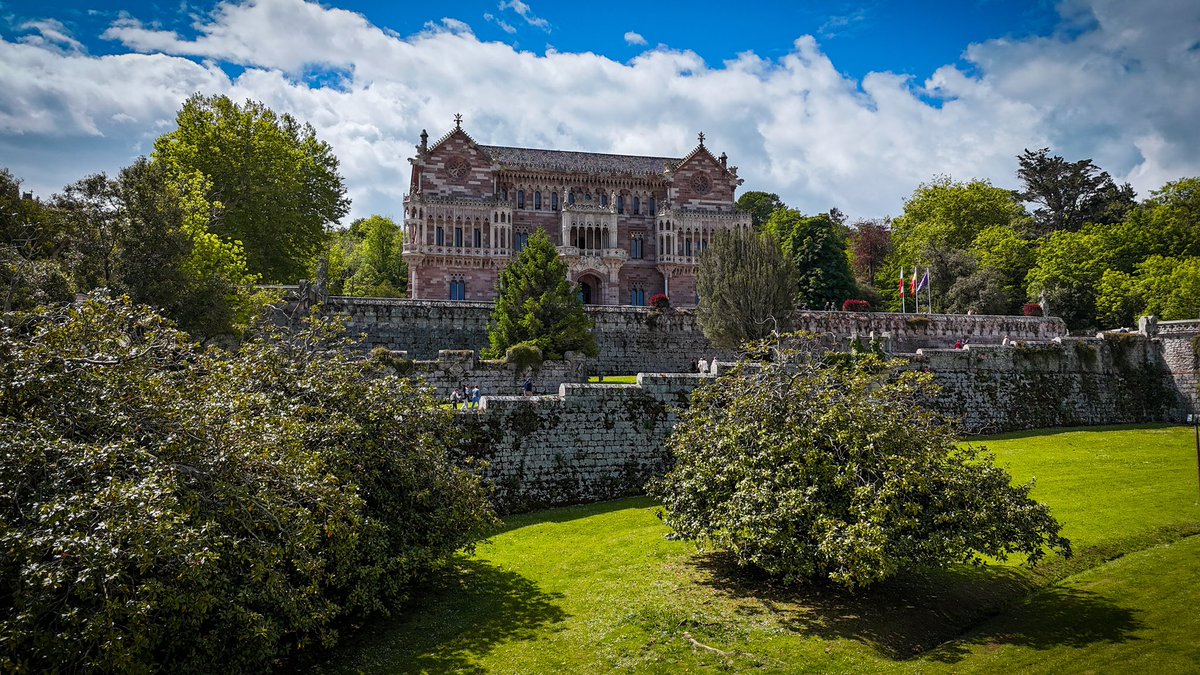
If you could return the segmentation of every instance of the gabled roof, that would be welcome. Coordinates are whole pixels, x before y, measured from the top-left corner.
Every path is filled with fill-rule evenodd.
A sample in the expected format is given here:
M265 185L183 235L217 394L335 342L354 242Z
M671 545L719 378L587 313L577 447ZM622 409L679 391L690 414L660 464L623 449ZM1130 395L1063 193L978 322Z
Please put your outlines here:
M501 168L562 171L591 174L614 175L663 175L669 167L679 163L677 158L637 156L597 153L480 145L479 148L491 156Z

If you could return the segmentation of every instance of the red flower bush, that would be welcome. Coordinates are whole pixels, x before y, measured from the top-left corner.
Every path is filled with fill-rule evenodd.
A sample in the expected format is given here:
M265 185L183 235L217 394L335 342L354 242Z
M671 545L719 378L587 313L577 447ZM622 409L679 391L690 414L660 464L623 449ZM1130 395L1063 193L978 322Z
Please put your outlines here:
M855 299L847 299L842 306L843 311L852 312L867 312L871 311L871 306L869 302L865 300Z
M669 297L664 294L660 293L654 295L649 299L649 303L652 308L659 309L666 309L670 307Z
M1028 303L1023 306L1022 310L1024 315L1027 316L1039 317L1044 315L1041 305L1037 303Z

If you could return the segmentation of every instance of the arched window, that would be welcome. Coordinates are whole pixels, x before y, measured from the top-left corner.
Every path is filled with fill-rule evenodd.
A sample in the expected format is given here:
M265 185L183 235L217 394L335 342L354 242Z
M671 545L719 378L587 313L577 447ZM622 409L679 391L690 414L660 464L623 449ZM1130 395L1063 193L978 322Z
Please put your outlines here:
M518 190L517 195L517 208L525 208L525 190Z
M435 245L440 246L444 245L445 234L444 233L444 228L441 226L437 226L435 230Z
M623 195L618 195L617 200L617 213L623 214L625 211L625 200Z
M558 193L555 191L551 193L551 211L559 211L559 200Z
M634 195L633 200L633 215L640 215L640 198Z
M568 204L573 205L575 204L575 192L571 190L568 194L567 198L568 200Z
M603 207L608 207L609 203L608 194L606 193L601 193L600 198L600 205Z
M656 200L653 196L649 200L649 215L656 216Z
M534 209L539 211L542 207L541 195L540 191L534 191Z

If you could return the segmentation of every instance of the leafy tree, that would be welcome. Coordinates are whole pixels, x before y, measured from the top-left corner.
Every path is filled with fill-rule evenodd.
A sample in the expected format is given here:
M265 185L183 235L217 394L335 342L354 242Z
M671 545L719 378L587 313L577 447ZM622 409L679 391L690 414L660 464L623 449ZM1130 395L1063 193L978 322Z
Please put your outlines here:
M976 179L966 183L955 182L945 176L940 176L927 183L922 183L905 203L903 215L892 222L896 253L900 263L906 266L924 263L920 255L928 248L968 250L979 234L989 227L1003 226L1021 230L1027 217L1022 206L1010 191L994 187L988 181Z
M834 366L819 356L820 346L783 344L772 362L738 366L711 385L696 390L668 441L677 465L650 492L664 504L663 521L685 538L728 551L741 565L756 568L788 581L824 581L855 590L918 566L943 566L1025 553L1036 564L1048 547L1070 555L1070 549L1049 509L1028 497L1033 483L1017 486L982 447L959 447L947 421L913 403L933 394L930 373L896 372L870 354L849 366Z
M1099 318L1107 325L1133 326L1140 315L1154 315L1165 320L1190 319L1200 315L1200 257L1178 258L1151 256L1137 265L1133 274L1107 269L1099 282L1096 301Z
M1058 156L1050 156L1048 147L1035 151L1026 150L1018 157L1019 167L1017 174L1026 187L1019 194L1020 199L1041 205L1034 212L1035 233L1044 234L1059 230L1078 231L1085 223L1106 224L1120 222L1134 205L1135 194L1129 184L1117 186L1107 172L1102 171L1088 159L1069 162Z
M489 326L490 347L484 353L490 358L502 358L510 346L528 342L537 346L547 359L559 359L568 351L577 351L594 356L596 352L595 339L591 331L591 323L576 290L567 279L567 265L559 259L557 250L543 230L539 229L532 234L526 246L502 271L498 279L499 293Z
M780 327L778 322L784 321L793 308L793 268L783 257L779 244L771 235L749 231L722 231L715 236L710 245L702 254L696 280L698 292L702 300L697 309L697 320L709 342L720 348L736 348L746 341L761 339Z
M1113 250L1105 240L1103 228L1086 227L1076 233L1064 230L1055 231L1039 246L1036 265L1028 272L1027 283L1030 298L1039 299L1046 305L1048 314L1061 317L1072 330L1096 326L1096 293L1098 285L1105 271L1113 268Z
M212 231L228 241L241 241L251 272L261 274L268 282L293 282L301 277L325 244L327 224L338 222L350 210L342 178L337 172L339 163L328 144L317 139L313 126L300 123L288 114L278 115L259 102L247 101L240 106L224 96L205 97L197 94L187 100L177 116L177 129L158 138L152 155L176 174L187 176L199 171L211 182L209 201L222 205L224 218L212 224Z
M890 219L877 219L873 220L860 220L854 225L849 235L849 245L855 276L861 285L870 285L874 283L876 275L893 249Z
M967 275L955 278L945 295L944 302L945 311L956 313L1005 314L1014 313L1012 297L1006 288L1002 277L995 269L979 268Z
M28 308L41 304L70 300L74 287L71 282L67 254L70 249L70 238L57 214L34 199L22 199L20 181L6 169L0 169L0 311Z
M332 240L328 259L332 293L361 297L404 297L407 286L408 269L402 255L404 239L402 229L392 219L374 214L370 218L356 220L347 231L335 233Z
M494 523L480 482L449 459L459 429L423 386L375 371L369 362L349 357L330 326L316 323L293 335L270 330L244 344L238 353L202 349L148 309L97 295L77 306L39 309L0 329L0 492L0 584L6 595L0 610L0 661L7 669L32 672L208 672L216 665L233 672L262 672L296 653L334 644L339 626L398 607L417 581Z
M767 221L775 210L786 207L777 194L758 191L746 191L736 202L737 208L751 215L753 227L757 229Z
M993 226L982 230L976 237L968 251L977 261L979 269L995 279L997 288L1000 292L998 304L991 305L1003 314L1018 314L1026 299L1025 280L1036 259L1037 242L1023 237L1011 227Z
M784 257L792 264L797 288L794 302L798 305L819 306L831 301L840 306L843 301L856 297L857 289L850 269L846 248L846 237L828 214L808 217L793 209L781 209L774 212L764 227L764 231L780 241Z

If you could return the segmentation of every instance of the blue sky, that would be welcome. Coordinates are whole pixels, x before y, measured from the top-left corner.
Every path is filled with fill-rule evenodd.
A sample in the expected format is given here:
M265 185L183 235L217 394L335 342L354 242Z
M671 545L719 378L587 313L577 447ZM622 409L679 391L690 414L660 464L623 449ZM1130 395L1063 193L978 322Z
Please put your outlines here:
M1049 147L1069 158L1089 157L1144 195L1167 180L1200 173L1200 137L1193 124L1200 97L1200 3L1183 0L1022 2L628 2L592 3L504 0L441 3L277 0L152 3L71 0L57 3L0 2L0 142L0 161L41 195L91 172L116 170L150 149L154 137L170 129L177 106L193 91L254 98L313 123L340 158L356 215L399 213L412 147L423 127L436 137L449 128L453 112L463 112L468 130L481 142L658 155L687 153L700 130L739 167L747 188L777 192L790 204L814 213L836 206L854 217L896 216L916 185L940 173L1015 187L1015 156L1027 147Z

